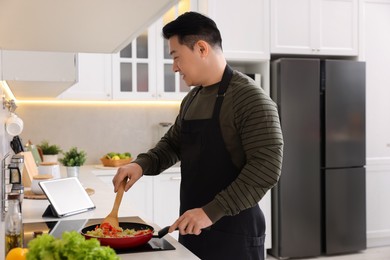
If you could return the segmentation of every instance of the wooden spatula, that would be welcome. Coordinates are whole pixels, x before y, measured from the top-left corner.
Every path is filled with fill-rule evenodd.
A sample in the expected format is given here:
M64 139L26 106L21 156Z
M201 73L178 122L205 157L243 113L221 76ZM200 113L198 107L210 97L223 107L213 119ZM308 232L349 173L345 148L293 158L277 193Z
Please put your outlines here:
M117 192L112 210L109 214L102 222L103 223L101 224L106 223L110 224L113 228L118 229L119 229L118 213L120 205L124 192L125 187L127 180L125 179L121 184Z

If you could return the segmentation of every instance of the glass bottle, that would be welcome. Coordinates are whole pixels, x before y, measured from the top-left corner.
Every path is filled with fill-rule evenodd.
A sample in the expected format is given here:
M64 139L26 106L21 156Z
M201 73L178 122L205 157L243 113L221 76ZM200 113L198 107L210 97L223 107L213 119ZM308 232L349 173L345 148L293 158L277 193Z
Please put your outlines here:
M19 247L23 247L23 240L22 215L20 210L19 195L17 194L9 194L8 197L8 210L5 217L5 256L12 248Z

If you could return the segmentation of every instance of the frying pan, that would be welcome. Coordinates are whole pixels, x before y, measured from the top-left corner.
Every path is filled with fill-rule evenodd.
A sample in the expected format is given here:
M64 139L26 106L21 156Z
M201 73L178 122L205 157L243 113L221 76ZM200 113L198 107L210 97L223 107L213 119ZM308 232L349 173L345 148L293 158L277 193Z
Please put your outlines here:
M165 236L168 232L169 226L162 229L156 234L154 234L154 229L152 226L145 224L130 222L119 222L119 226L123 229L135 229L136 231L141 230L145 230L149 229L153 232L146 234L132 237L112 238L103 238L87 235L87 231L94 231L97 225L88 226L82 229L81 233L84 237L88 239L93 238L97 238L102 246L109 246L114 249L134 248L145 244L149 242L153 237L157 238L161 238Z

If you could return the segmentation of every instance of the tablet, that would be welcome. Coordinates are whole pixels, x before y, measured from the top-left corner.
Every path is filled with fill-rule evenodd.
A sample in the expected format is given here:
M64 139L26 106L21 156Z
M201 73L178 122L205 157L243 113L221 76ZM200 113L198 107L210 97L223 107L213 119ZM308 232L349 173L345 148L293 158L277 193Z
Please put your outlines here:
M86 222L87 224L88 219L82 219L80 220L61 220L57 221L54 227L50 230L49 234L50 234L56 238L61 238L64 231L74 231L81 232L81 231L85 226Z
M68 178L58 179L38 182L40 186L47 197L51 205L49 205L53 216L58 218L72 215L84 212L95 209L96 207L86 191L82 186L77 177L72 177Z

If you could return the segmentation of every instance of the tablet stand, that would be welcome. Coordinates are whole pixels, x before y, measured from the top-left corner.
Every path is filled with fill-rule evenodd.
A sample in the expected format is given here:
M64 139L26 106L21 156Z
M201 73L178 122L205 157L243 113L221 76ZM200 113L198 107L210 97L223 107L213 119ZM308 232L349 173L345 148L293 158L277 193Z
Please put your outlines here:
M50 203L44 212L42 216L43 217L47 217L51 218L49 217L59 218L55 210L54 209L54 208Z

